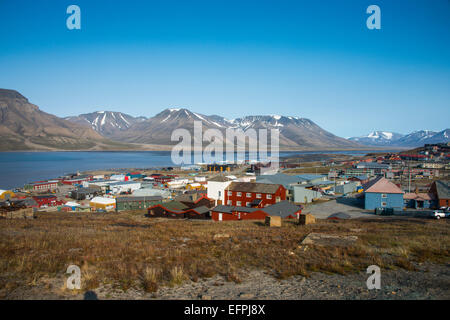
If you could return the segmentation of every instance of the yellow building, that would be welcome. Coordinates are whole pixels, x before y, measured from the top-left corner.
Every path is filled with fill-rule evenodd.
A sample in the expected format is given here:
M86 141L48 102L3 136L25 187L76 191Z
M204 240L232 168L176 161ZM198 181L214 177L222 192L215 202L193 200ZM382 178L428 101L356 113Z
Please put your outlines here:
M111 211L115 210L116 206L116 201L114 198L98 197L94 197L90 202L91 211L103 210L107 211Z
M13 192L9 190L0 190L0 200L8 200L15 197L15 196L14 192Z
M189 190L205 190L205 188L203 184L197 183L189 183L191 184L187 184L186 189Z

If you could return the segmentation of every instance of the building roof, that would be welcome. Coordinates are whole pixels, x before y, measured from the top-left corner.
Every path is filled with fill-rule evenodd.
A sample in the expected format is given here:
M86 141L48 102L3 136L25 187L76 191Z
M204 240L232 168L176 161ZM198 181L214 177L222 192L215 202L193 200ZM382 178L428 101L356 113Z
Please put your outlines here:
M312 174L300 174L296 176L303 181L309 181L322 178L326 177L324 175Z
M170 197L171 193L169 192L171 191L158 189L148 188L142 188L144 189L140 189L133 191L132 195L135 196L149 197L152 196L160 196L164 198L166 198Z
M286 187L293 184L298 184L304 181L305 180L296 176L292 176L281 173L276 173L278 174L257 176L256 178L256 182L259 183L265 183L282 185Z
M116 202L122 202L141 201L161 201L163 197L159 196L147 196L149 197L141 196L130 196L128 197L118 197L116 198Z
M357 180L363 181L368 179L368 176L366 175L354 175L348 178L350 178L359 179Z
M334 213L327 217L329 218L326 219L350 219L351 217L350 215L342 212L337 212L339 213Z
M264 208L262 210L271 216L280 216L283 218L285 218L291 215L293 215L297 212L303 208L300 206L295 205L290 202L286 200L277 203Z
M435 182L437 194L438 199L450 199L450 182L448 181L437 180Z
M388 164L379 163L375 162L370 162L366 163L361 163L357 164L357 168L360 169L366 168L367 169L390 169L391 166Z
M116 200L112 198L100 197L95 197L89 202L93 203L102 204L111 204L115 203Z
M410 200L423 201L428 201L435 200L435 198L434 194L430 193L405 193L404 195L404 199Z
M230 214L234 212L240 212L249 213L257 211L262 211L272 216L280 216L283 218L285 218L296 213L303 208L293 204L286 200L285 201L281 201L273 205L267 207L261 208L253 208L249 207L237 206L219 205L215 207L212 211L224 213L228 213Z
M251 212L263 210L262 208L254 208L239 206L238 206L219 205L212 209L212 211L226 213L231 213L236 211L239 212L245 212L249 213Z
M272 194L276 192L280 186L279 184L254 183L252 182L232 182L226 189L226 190L235 191L246 192L259 193Z
M214 177L210 179L208 179L208 181L215 182L227 182L233 180L229 178L228 178L225 176L217 176L215 177Z
M384 193L399 194L403 194L403 191L397 186L393 183L387 179L381 176L378 177L364 184L363 188L366 193Z
M184 210L188 208L189 207L179 201L171 200L173 201L166 202L162 204L163 207L168 209L175 210Z

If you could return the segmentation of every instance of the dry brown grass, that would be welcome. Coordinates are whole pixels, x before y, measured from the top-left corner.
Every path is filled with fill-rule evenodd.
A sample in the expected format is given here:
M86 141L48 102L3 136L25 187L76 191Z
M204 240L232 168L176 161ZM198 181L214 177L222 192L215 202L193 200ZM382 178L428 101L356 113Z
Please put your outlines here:
M243 271L253 269L262 269L281 279L296 275L306 276L315 271L344 274L364 270L368 265L376 264L383 268L414 270L414 263L427 261L437 263L449 262L449 221L400 219L329 221L320 220L314 225L298 226L292 221L283 221L282 228L269 228L259 221L212 222L208 221L150 219L138 214L45 213L33 220L0 220L0 288L4 288L5 294L17 287L34 286L41 278L55 278L63 276L68 265L75 264L81 266L83 290L93 289L102 284L110 284L119 289L142 288L148 292L155 292L160 286L177 285L188 279L195 281L218 274L223 275L227 280L240 283ZM330 233L344 235L355 235L359 237L355 246L347 247L298 246L309 232ZM227 233L231 238L214 239L214 234Z

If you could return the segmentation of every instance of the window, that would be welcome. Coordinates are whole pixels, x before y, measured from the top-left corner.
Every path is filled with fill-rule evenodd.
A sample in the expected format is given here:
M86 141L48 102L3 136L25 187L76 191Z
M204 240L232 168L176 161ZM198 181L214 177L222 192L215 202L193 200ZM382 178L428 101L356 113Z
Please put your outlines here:
M262 197L262 195L260 194L256 194L256 198L259 199L263 198Z
M276 201L277 203L280 202L281 198L280 200L280 197L276 197Z
M249 198L251 197L251 193L246 193L246 197Z
M237 201L236 204L236 206L241 206L241 201Z
M272 199L272 195L271 194L267 194L266 197L268 199Z
M251 202L247 202L246 205L248 207L250 207Z
M381 203L382 207L386 207L387 205L387 203L385 202L383 202Z
M232 201L230 200L228 200L227 204L230 205L232 205Z
M218 191L218 196L220 199L221 195L221 191Z
M242 193L241 192L237 192L237 196L240 197L242 196Z
M228 196L232 196L232 191L228 191Z
M387 198L387 194L383 194L382 193L381 198Z

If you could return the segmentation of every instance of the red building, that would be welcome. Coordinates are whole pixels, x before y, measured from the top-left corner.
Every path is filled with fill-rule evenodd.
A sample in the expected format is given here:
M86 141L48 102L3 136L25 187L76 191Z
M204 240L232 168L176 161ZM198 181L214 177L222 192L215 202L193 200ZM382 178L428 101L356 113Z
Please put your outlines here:
M63 204L63 202L62 201L58 201L56 196L52 195L44 195L40 196L34 196L33 198L36 202L37 203L37 207L42 208L40 207L46 206L50 207L51 206L55 206Z
M57 180L54 180L50 181L39 181L31 184L33 191L38 192L50 192L56 190L58 186L58 182Z
M282 185L261 183L243 182L232 182L225 190L225 204L229 206L257 207L260 208L268 206L284 200L286 200L286 190Z
M68 185L82 184L82 182L88 181L91 179L87 178L72 178L74 179L63 180L62 183Z
M165 175L153 176L152 174L152 178L153 177L155 182L162 184L164 184L173 180L178 176L172 175Z
M272 205L262 208L239 207L233 206L225 206L221 205L217 206L211 210L211 216L212 220L217 221L242 220L264 220L268 216L280 216L286 219L298 219L302 211L302 207L293 204L288 201L282 201Z

